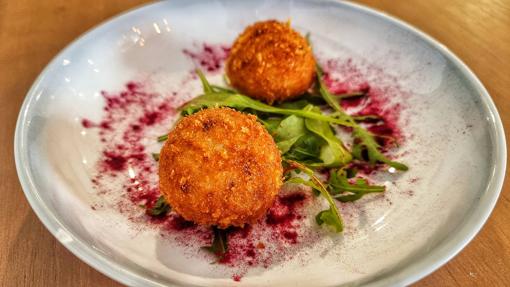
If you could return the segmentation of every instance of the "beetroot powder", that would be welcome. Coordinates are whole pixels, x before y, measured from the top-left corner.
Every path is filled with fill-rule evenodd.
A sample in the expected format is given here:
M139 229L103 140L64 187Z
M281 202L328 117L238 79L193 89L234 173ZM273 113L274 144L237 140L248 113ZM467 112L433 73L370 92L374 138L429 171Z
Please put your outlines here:
M169 126L177 112L176 99L183 96L177 91L169 91L164 95L152 92L149 84L133 81L126 84L123 89L117 92L102 91L101 94L105 102L102 119L97 122L82 118L81 124L84 128L97 131L101 144L101 155L96 165L96 171L90 180L98 194L119 194L119 200L115 204L119 211L133 221L161 230L161 235L171 234L183 248L210 245L213 236L210 228L197 225L187 221L173 212L157 217L146 215L145 210L152 208L160 196L158 185L158 166L146 145L155 144L156 137L153 132ZM265 217L256 224L242 228L230 228L227 233L229 250L218 263L237 268L232 280L240 281L243 274L252 266L267 267L276 262L289 259L295 254L290 246L312 244L320 239L308 224L315 221L306 209L316 201L309 189L288 192L282 192L277 198ZM326 84L334 94L361 92L364 96L342 100L341 104L347 111L359 116L376 116L362 123L370 131L379 137L380 143L388 150L396 143L401 143L405 140L399 126L402 104L391 101L391 97L404 95L397 85L381 86L367 80L362 72L352 61L328 60L324 66ZM204 44L206 43L182 51L198 66L210 73L217 73L221 70L230 50L228 46ZM364 170L367 175L375 170L365 165L358 165L357 169ZM112 187L111 182L119 183ZM97 209L100 205L91 207Z

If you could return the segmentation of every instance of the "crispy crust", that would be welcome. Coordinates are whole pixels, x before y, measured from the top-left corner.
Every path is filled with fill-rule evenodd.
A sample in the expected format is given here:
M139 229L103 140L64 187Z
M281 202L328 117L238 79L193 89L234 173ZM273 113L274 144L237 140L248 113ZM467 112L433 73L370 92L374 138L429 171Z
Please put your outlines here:
M232 85L242 92L252 97L271 103L275 101L281 101L301 95L312 85L315 75L315 61L312 51L305 38L291 28L289 24L281 23L274 20L258 22L246 28L244 32L239 36L234 43L226 65L226 73Z
M228 108L216 108L203 110L180 120L169 136L160 153L159 173L161 193L176 212L186 219L202 225L216 225L221 228L232 226L242 226L247 223L254 223L262 216L272 204L282 184L282 169L280 152L272 138L262 125L257 121L255 116L244 114Z

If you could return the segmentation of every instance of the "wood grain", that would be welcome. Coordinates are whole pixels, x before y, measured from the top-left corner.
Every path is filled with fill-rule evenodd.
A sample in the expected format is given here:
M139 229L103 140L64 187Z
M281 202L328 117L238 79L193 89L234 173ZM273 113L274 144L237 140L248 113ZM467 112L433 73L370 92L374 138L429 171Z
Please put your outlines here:
M15 0L8 1L0 0L0 144L0 239L0 286L121 286L115 282L89 267L74 256L55 240L43 226L27 204L17 178L13 156L13 138L15 122L22 101L32 82L54 55L76 37L105 19L147 1L139 0L89 0L85 2L76 0L47 0L43 1ZM405 20L431 35L447 46L470 66L486 86L497 106L507 129L507 138L510 126L510 0L427 0L361 0L361 2ZM413 286L510 286L510 223L510 185L505 184L501 197L491 217L481 232L457 257L435 272Z

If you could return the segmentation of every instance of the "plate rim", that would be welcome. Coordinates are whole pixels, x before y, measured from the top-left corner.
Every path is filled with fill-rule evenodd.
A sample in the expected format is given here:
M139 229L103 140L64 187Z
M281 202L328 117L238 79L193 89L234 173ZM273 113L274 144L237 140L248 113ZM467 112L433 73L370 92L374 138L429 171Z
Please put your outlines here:
M369 278L366 286L384 286L388 285L401 286L412 284L430 274L452 259L478 234L494 209L502 189L506 171L507 155L506 139L502 122L496 107L489 93L473 71L458 57L444 45L434 38L414 26L387 13L361 4L337 0L313 0L309 2L329 3L333 5L342 5L388 22L413 34L430 45L462 72L463 76L479 91L481 103L486 109L485 113L489 116L490 135L494 138L494 147L492 157L494 161L491 174L488 179L485 186L486 197L480 198L473 212L457 227L459 232L446 238L421 259L407 266L388 272L383 271L380 275ZM69 50L100 31L107 28L111 23L154 6L161 5L162 1L136 6L101 22L91 28L69 43L57 54L51 60L40 73L27 93L20 109L16 124L14 139L14 153L16 169L22 189L32 209L49 232L64 246L81 260L101 273L117 281L130 286L168 286L154 278L149 278L141 275L131 268L117 263L100 254L67 229L63 223L50 211L40 197L28 167L23 165L29 161L25 158L26 148L24 141L26 117L39 86L46 76L56 65L59 58ZM181 282L175 278L170 278L173 284L190 284L186 282Z

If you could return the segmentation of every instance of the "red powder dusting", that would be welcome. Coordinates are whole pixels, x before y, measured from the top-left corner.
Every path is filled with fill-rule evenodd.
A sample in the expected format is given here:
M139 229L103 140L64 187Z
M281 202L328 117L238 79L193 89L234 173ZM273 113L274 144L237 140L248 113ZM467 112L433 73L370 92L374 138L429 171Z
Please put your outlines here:
M223 45L213 45L204 43L201 45L195 44L193 49L184 49L183 53L192 59L195 63L198 66L210 73L219 72L223 66L224 61L226 60L228 56L230 51L230 47Z
M378 116L381 120L374 123L367 123L367 129L374 134L379 136L380 142L384 148L388 148L396 141L401 143L403 139L402 133L398 125L400 113L401 109L402 109L401 104L397 103L393 104L389 104L384 91L379 89L371 89L367 96L368 97L368 101L357 114L361 116L372 115Z
M176 215L170 218L172 219L168 221L168 227L173 230L179 231L193 228L197 225L192 222L188 221L187 221L183 218L180 216Z
M403 109L401 102L408 98L408 93L402 90L398 83L398 79L387 76L381 69L369 65L367 66L356 64L350 59L345 60L335 59L331 59L324 62L325 82L332 93L337 94L341 94L357 92L361 92L365 94L363 97L350 98L341 100L341 105L347 112L356 116L376 116L377 119L367 119L360 124L377 137L375 138L381 146L382 151L386 152L401 144L406 140L400 127L401 121L400 116ZM369 165L364 162L353 162L350 166L359 170L361 174L368 175L385 168L385 165Z
M91 182L99 194L118 193L120 198L116 206L134 222L149 223L160 228L163 236L169 236L184 247L196 248L211 244L213 234L209 228L189 222L172 212L166 216L157 218L148 216L142 211L153 206L160 195L158 188L157 165L146 147L147 143L155 141L155 137L147 134L166 127L170 118L175 115L175 99L181 96L178 92L169 92L166 97L149 91L143 83L131 82L126 84L123 90L115 93L101 92L105 102L103 119L96 124L84 118L81 123L83 127L97 129L103 149L97 167L97 171ZM279 196L264 218L254 225L243 228L231 228L228 234L229 250L219 263L236 268L233 280L240 281L247 268L253 266L261 266L266 268L273 263L288 260L300 248L290 248L288 246L312 244L318 239L315 232L302 226L308 218L307 207L314 201L309 192L300 192L284 193ZM380 86L366 80L365 76L351 61L343 62L336 60L329 60L325 66L326 82L333 93L345 93L361 91L367 93L366 97L342 101L342 105L349 111L353 111L360 115L378 115L382 120L364 123L374 134L383 135L385 139L391 137L401 141L402 135L398 126L400 105L388 101L399 90L393 87ZM229 52L229 48L225 46L202 44L182 51L207 72L214 73L220 71ZM367 168L365 164L358 169Z
M365 162L355 161L354 161L349 164L349 168L351 169L355 169L358 173L358 175L369 175L373 173L381 170L385 166L380 164L370 165Z
M399 127L400 115L403 107L400 102L408 95L399 87L397 79L390 79L379 69L375 67L370 67L368 71L364 71L350 59L343 61L335 59L325 61L324 69L325 71L325 83L333 94L340 94L356 92L363 92L366 96L342 100L341 104L348 112L354 110L354 114L360 116L377 116L380 120L368 120L364 124L368 130L379 137L378 139L385 149L389 149L397 142L401 144L404 139L403 134ZM382 82L383 80L387 83L381 84L375 82ZM398 98L399 102L395 102L394 98ZM376 74L376 77L369 74ZM371 79L372 83L367 78Z
M134 82L128 82L122 91L114 93L103 91L102 95L105 100L104 115L99 124L95 124L87 119L82 119L82 126L86 128L96 128L103 146L102 156L97 164L97 171L91 181L95 189L101 194L108 194L121 192L120 200L116 204L120 212L125 213L132 221L150 223L161 227L164 232L178 233L177 240L185 245L196 243L203 244L211 239L211 232L206 228L200 227L173 213L163 217L151 217L142 212L152 208L160 195L158 186L157 171L157 162L153 160L143 141L156 141L155 134L148 138L148 133L153 129L163 127L166 132L169 118L175 116L177 110L170 104L175 102L175 97L179 95L172 91L166 96L148 91L145 84ZM112 187L112 182L118 185Z
M130 156L126 157L126 156L114 154L114 153L109 151L105 151L103 152L104 158L103 162L104 164L104 168L108 170L115 171L122 171L125 169L127 160L129 159L127 158L132 156Z
M228 235L229 248L227 253L219 262L228 266L245 268L253 266L261 266L266 268L275 261L280 261L293 257L288 246L300 243L300 239L305 239L304 243L308 240L313 240L301 229L303 220L307 218L306 207L306 203L311 203L311 196L307 192L299 191L280 195L268 212L265 218L261 219L256 225L232 229Z
M197 248L211 243L212 233L209 228L197 225L184 219L173 212L164 217L153 217L146 215L144 211L153 207L160 195L158 188L157 165L146 146L147 142L156 140L154 136L148 137L154 129L159 130L167 125L169 118L175 116L175 109L172 105L179 94L171 91L165 96L148 91L148 87L144 83L131 82L126 84L123 90L113 93L105 91L101 93L105 100L104 113L98 124L84 118L81 123L83 127L97 130L103 149L97 165L97 171L91 182L99 194L120 194L119 200L116 204L119 210L135 222L144 222L161 228L163 236L169 236L182 246ZM297 244L305 236L300 233L301 222L306 218L304 205L310 197L302 192L279 195L267 216L254 226L233 229L228 233L229 251L220 263L236 268L239 280L247 266L260 266L267 267L277 258L282 258L288 244ZM211 46L204 45L204 52L211 55ZM223 58L213 58L218 62ZM193 54L195 58L199 54Z
M86 119L82 119L82 126L86 128L98 128L100 140L104 144L102 154L97 166L98 170L92 181L95 188L102 193L107 193L110 189L108 183L113 178L119 178L122 189L129 197L132 203L138 205L142 204L151 207L160 195L156 183L149 180L157 173L157 165L148 154L142 142L149 127L164 123L169 117L174 115L175 111L161 95L146 91L141 83L130 82L125 85L125 89L117 93L100 92L105 100L104 115L99 125ZM126 173L129 168L130 173Z
M284 196L280 196L273 206L269 210L267 214L266 223L270 225L279 225L282 227L287 227L292 226L292 223L298 216L296 209L301 206L303 201L306 199L306 195L303 193L294 193ZM286 232L288 230L283 229L282 232Z
M297 232L293 231L284 231L283 234L284 238L285 238L291 242L292 243L297 243L297 239L298 235Z
M84 128L89 128L94 127L97 125L95 124L94 123L87 119L82 119L81 123Z
M273 230L281 234L283 238L289 239L289 237L284 234L289 234L296 233L296 236L290 236L292 243L296 243L297 234L296 231L299 224L298 222L303 216L301 210L306 200L310 196L303 192L295 192L287 195L280 195L273 205L268 211L266 218L265 223L272 227Z

